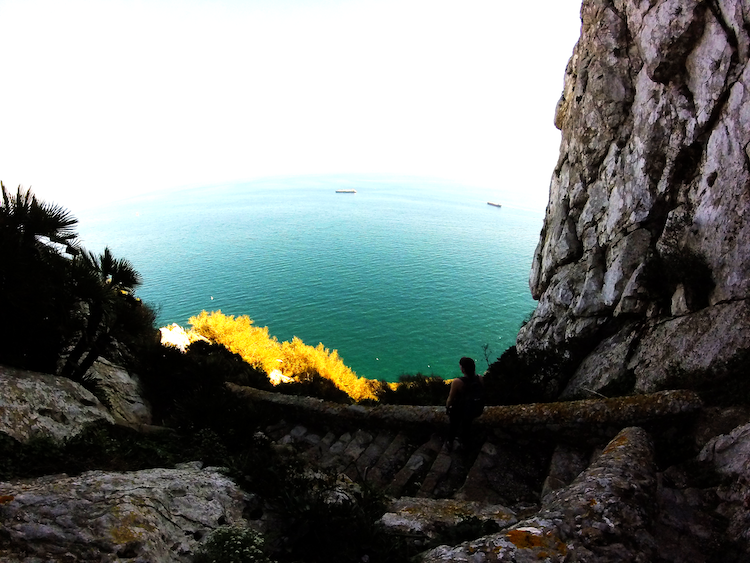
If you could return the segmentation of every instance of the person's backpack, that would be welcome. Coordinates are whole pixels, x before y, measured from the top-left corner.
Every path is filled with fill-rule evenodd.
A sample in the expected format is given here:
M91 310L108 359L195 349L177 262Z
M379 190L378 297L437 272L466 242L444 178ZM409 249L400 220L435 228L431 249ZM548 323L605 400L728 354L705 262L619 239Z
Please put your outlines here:
M465 387L464 402L466 408L466 412L471 418L475 418L481 415L484 409L483 388L482 381L477 377L464 377L463 379Z

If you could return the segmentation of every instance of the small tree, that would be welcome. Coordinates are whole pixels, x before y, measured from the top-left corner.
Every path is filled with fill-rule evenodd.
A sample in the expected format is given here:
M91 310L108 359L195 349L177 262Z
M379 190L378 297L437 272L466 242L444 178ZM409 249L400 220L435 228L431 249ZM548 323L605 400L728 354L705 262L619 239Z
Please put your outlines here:
M115 258L107 246L102 254L98 256L88 252L82 252L73 261L73 278L75 286L75 293L88 308L85 327L78 341L69 355L60 371L60 375L79 381L83 381L86 373L111 342L128 310L141 304L133 295L133 291L141 282L140 276L129 261Z

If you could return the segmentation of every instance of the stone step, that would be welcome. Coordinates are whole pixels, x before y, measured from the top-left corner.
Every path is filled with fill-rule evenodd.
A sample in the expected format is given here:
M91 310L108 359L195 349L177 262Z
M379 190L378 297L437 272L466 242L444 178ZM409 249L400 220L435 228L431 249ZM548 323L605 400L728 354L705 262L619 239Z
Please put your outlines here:
M307 427L300 425L296 425L287 431L283 437L276 441L283 445L293 445L298 444L303 442L305 437L309 434Z
M477 501L486 498L487 491L490 485L491 473L497 469L499 452L495 445L488 441L482 447L466 476L465 482L453 497L460 500ZM492 499L492 503L498 499Z
M427 472L442 448L443 441L441 437L434 433L429 440L417 448L417 450L411 455L406 463L396 474L391 482L386 489L387 494L397 497L408 494L407 487L414 486Z
M300 424L294 425L281 421L265 430L270 437L275 437L278 444L293 447L307 463L322 469L344 474L356 482L366 482L385 489L387 494L397 497L408 493L420 498L453 498L465 500L485 500L489 489L492 498L493 473L503 464L498 461L499 453L492 443L486 442L476 456L466 450L455 450L437 434L432 434L427 441L415 449L406 435L385 430L376 434L360 429L350 431L338 436L331 432L323 434Z
M327 432L317 443L312 436L318 436L314 434L308 438L309 447L301 452L301 457L312 465L319 466L322 460L327 456L331 446L336 442L337 438L335 434L331 432Z
M372 442L374 438L373 434L360 429L354 432L353 437L345 449L341 457L341 463L336 467L337 472L344 473L348 467L355 466L357 461L367 449Z
M337 468L343 464L344 457L344 453L349 444L353 440L353 435L349 432L347 432L340 436L339 436L321 458L319 464L322 469L337 471Z
M354 481L362 482L367 480L368 472L372 469L391 443L393 442L394 436L393 432L383 431L377 434L367 447L356 460L347 467L344 473Z
M453 463L450 451L447 444L443 444L423 481L419 490L415 496L419 498L435 498L435 492L441 482L445 480Z
M516 506L520 504L537 504L539 500L538 484L544 480L545 474L549 469L547 459L537 451L527 447L522 443L493 438L484 443L468 473L464 483L453 497L462 500L477 501Z
M367 482L378 487L385 487L408 460L413 450L413 447L407 435L402 433L398 433L384 451L370 471L368 471L366 478Z
M277 442L289 433L295 425L289 424L283 419L273 425L269 425L265 430L265 434L273 441Z
M470 451L452 450L450 451L451 465L447 473L434 489L432 498L440 499L453 498L455 493L464 485L469 469L472 467L477 455L477 450Z

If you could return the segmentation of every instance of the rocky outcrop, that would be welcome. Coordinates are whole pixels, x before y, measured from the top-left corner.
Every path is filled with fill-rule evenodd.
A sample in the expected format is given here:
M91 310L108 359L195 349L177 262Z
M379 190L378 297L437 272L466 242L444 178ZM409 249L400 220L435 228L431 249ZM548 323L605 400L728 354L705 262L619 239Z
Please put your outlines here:
M391 534L410 537L413 544L417 545L436 540L447 530L454 529L467 521L476 520L483 523L492 523L500 529L509 527L519 520L512 510L501 505L495 505L472 501L464 501L452 499L438 499L403 497L391 502L387 511L377 523L382 526Z
M98 421L114 423L113 417L94 395L76 383L68 379L45 374L24 371L0 366L0 431L5 433L22 442L26 442L35 437L48 437L59 441L77 434L88 424Z
M129 473L88 472L76 477L54 476L28 480L0 483L0 559L6 563L144 561L187 562L192 560L193 552L205 534L222 525L244 524L243 513L254 499L240 490L230 479L214 469L201 470L199 463L185 464L178 469L152 469Z
M35 437L46 437L61 441L77 434L87 425L94 422L118 423L145 430L151 423L151 407L144 398L138 378L101 357L86 374L89 380L96 385L106 399L107 405L103 405L95 395L78 383L66 378L0 366L0 387L4 390L0 397L0 431L5 433L22 442L26 442Z
M572 379L547 388L549 396L584 397L591 391L616 394L650 391L716 381L735 375L750 346L750 223L748 215L750 192L750 3L746 0L660 0L643 2L584 0L581 10L582 32L566 70L564 91L554 119L562 134L560 156L553 174L545 221L533 262L529 285L539 304L530 322L521 329L516 343L521 354L551 351L570 361Z
M545 560L549 561L626 562L654 560L657 542L649 532L655 510L656 472L653 460L653 448L649 434L638 428L628 428L619 433L608 445L596 461L570 485L547 497L541 509L537 514L495 534L454 546L440 546L423 554L421 560L425 562L454 561L501 561L526 562Z
M440 433L442 408L396 406L356 407L232 387L252 401L264 401L263 410L272 422L257 438L274 440L270 447L282 456L295 452L310 474L329 484L328 472L335 476L334 498L365 485L382 491L394 499L380 522L389 533L408 539L412 552L448 542L426 554L427 560L468 560L472 553L487 560L632 561L699 562L705 552L717 556L729 544L735 557L722 560L744 560L748 552L747 454L749 450L748 409L702 410L694 392L672 391L613 399L489 408L478 423L474 442L457 449ZM249 526L267 533L285 524L264 499L243 493L217 469L200 470L200 462L172 468L120 473L93 471L77 476L53 475L38 479L0 483L0 560L19 563L86 561L188 561L206 533L223 524ZM635 420L650 425L660 460L668 458L675 441L681 464L657 471L652 439L645 429L629 427L607 445L620 426ZM701 460L686 459L693 448L704 448ZM693 431L694 445L680 433Z
M730 534L746 544L750 544L750 424L745 424L736 428L729 434L716 437L709 441L698 456L700 460L711 463L717 472L726 478L725 484L716 491L719 501L718 511L729 521L728 529Z
M150 425L152 421L151 407L144 398L140 382L136 376L103 358L99 358L87 373L88 377L97 382L105 394L108 400L111 414L120 422L131 426Z

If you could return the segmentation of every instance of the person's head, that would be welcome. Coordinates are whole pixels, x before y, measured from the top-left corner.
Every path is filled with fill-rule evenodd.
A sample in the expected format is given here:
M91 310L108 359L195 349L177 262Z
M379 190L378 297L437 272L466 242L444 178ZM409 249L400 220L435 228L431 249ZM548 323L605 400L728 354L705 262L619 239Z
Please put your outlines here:
M472 376L475 375L475 363L473 359L468 357L462 357L459 362L459 364L464 374L468 376Z

